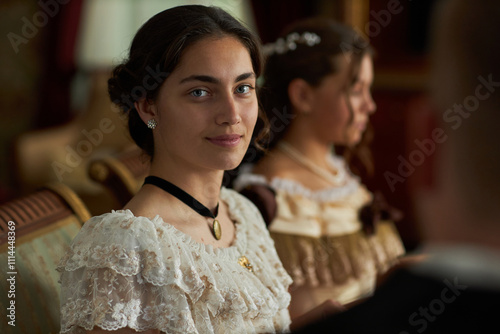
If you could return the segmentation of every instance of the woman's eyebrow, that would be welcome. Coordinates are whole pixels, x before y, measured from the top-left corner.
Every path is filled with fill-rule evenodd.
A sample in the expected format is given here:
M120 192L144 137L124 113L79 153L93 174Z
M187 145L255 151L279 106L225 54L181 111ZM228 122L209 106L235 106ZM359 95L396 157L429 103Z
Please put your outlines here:
M180 84L192 81L199 81L211 83L216 83L214 84L220 83L220 80L214 77L206 75L192 75L185 78L180 81Z
M221 83L220 79L207 75L192 75L182 79L180 82L180 84L193 81L198 81L217 84ZM249 73L244 73L236 77L235 81L233 82L238 82L255 76L256 75L252 72L247 72Z
M255 77L255 73L251 72L247 72L249 73L245 73L238 76L235 80L235 82L238 82L249 78L253 78Z

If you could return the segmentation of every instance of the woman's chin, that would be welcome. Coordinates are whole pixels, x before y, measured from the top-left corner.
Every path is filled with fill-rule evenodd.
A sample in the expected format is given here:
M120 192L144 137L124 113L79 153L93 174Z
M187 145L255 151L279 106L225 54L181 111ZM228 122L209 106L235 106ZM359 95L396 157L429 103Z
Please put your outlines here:
M244 157L240 157L236 158L232 157L233 158L221 160L219 166L218 170L219 169L226 171L232 170L238 167L242 161Z
M353 147L357 145L361 142L362 136L363 133L361 132L353 134L352 134L350 138L347 141L347 146L349 147Z

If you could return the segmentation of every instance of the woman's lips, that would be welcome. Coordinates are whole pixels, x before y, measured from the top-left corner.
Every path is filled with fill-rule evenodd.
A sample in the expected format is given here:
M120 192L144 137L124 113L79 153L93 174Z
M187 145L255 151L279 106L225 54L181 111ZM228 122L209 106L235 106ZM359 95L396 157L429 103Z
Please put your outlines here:
M206 139L214 144L218 146L230 148L236 146L240 143L242 135L231 134L233 135L222 135L214 137L210 137Z

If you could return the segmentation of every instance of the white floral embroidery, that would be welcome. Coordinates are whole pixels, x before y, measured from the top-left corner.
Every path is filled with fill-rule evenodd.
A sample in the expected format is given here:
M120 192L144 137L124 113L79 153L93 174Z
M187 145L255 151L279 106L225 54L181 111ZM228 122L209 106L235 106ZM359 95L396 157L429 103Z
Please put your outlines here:
M113 309L113 313L112 317L118 321L120 327L124 327L129 324L133 327L135 327L138 318L141 313L140 302L138 299L133 299L126 303L118 303L114 305Z
M169 333L226 333L287 332L290 320L287 308L290 301L288 290L291 280L282 267L267 230L256 208L245 199L233 191L222 188L221 197L229 206L231 215L236 224L236 237L233 247L218 249L194 242L191 238L162 221L158 216L154 218L136 217L129 211L117 211L93 218L86 223L73 242L70 251L62 258L58 269L61 273L62 292L61 297L61 333L82 333L96 326L106 330L115 330L126 327L139 331L157 329ZM239 265L238 259L243 253L258 270L251 273Z

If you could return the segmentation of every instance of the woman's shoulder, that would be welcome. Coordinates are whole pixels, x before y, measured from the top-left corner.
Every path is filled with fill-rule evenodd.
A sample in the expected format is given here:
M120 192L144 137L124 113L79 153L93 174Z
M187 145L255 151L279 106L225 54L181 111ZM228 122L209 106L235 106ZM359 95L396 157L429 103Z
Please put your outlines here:
M263 158L254 166L253 171L256 174L265 176L266 180L271 180L275 178L292 178L296 175L298 170L296 165L287 157L282 155L280 151L273 151L268 155Z
M287 164L285 164L281 161L276 159L272 159L265 157L257 164L252 164L248 163L241 166L239 170L239 174L234 181L233 186L234 190L240 191L250 185L264 185L271 186L272 181L275 179L293 179L295 174L294 170Z
M129 238L138 239L146 237L151 237L157 234L157 229L158 221L162 219L158 216L153 217L135 216L129 209L124 210L116 210L93 217L86 222L76 237L73 243L79 243L87 238L96 242L103 241L122 240L126 243Z
M90 269L103 268L112 268L116 271L125 275L133 275L140 271L141 263L148 254L157 254L159 249L171 249L170 255L175 253L173 245L176 244L176 235L167 231L160 223L161 219L159 216L152 218L136 216L129 210L116 210L92 218L87 221L73 240L68 251L62 258L58 267L58 271L73 271L85 267Z

